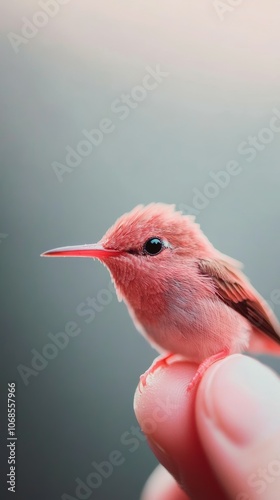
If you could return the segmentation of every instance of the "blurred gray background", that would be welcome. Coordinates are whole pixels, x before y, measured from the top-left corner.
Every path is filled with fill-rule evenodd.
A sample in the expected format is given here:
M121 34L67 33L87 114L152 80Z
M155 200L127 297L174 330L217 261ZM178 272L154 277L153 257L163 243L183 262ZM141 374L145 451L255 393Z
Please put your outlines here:
M92 463L107 460L113 449L121 452L125 462L91 492L84 492L84 498L136 500L147 477L157 463L145 442L131 434L138 425L133 412L133 395L140 376L157 355L136 331L123 304L108 292L109 274L99 263L84 259L40 259L40 252L53 247L97 241L118 216L140 203L155 201L174 203L186 213L194 212L203 229L215 246L244 263L246 273L280 319L280 236L279 232L280 186L280 128L279 1L249 1L220 11L212 0L188 1L53 1L14 0L1 7L1 100L2 134L0 215L1 315L1 441L4 464L1 470L3 493L1 498L6 498L6 417L7 381L15 381L17 385L17 497L21 500L75 499L76 477L83 481L94 469ZM69 322L76 322L79 334L71 338L64 349L47 347L52 341L49 335L64 331ZM98 129L103 119L110 119L110 130L89 153L83 130ZM31 371L34 352L42 353L43 349L52 358L37 371ZM68 147L84 152L74 168L66 164ZM143 78L157 68L166 75L148 80L153 89L143 89ZM225 172L230 164L236 175L221 173L218 181L213 172ZM98 311L86 303L88 298L96 300ZM280 372L279 360L269 361ZM120 104L127 94L131 104Z

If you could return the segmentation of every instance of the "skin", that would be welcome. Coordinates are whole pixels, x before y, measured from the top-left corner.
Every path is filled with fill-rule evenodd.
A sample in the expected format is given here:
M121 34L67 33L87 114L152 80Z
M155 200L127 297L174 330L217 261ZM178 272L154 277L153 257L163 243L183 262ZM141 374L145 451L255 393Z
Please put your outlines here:
M196 372L197 366L184 361L176 361L172 357L169 363L157 363L157 369L150 369L145 373L145 385L140 382L136 391L134 405L137 418L141 427L146 434L151 448L161 464L152 475L144 488L141 500L203 500L207 499L224 500L279 500L280 496L280 380L274 372L259 362L243 355L235 354L215 363L205 373L199 386L190 393L186 393L186 387Z

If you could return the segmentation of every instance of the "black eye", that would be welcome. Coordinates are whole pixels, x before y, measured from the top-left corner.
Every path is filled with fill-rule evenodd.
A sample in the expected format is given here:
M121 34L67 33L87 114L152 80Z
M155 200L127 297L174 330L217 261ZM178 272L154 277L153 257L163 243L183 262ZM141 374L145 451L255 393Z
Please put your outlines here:
M160 253L164 247L165 246L161 239L157 238L158 237L154 237L149 239L145 242L143 249L144 253L150 255L156 255Z

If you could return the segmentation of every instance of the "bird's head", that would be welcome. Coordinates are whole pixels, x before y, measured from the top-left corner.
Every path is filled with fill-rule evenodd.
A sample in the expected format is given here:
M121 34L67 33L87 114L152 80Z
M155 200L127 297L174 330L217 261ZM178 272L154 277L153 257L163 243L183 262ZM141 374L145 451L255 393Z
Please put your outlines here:
M97 244L91 244L59 248L45 252L41 256L60 257L89 257L98 259L109 268L115 282L117 290L122 295L121 289L128 286L133 281L138 278L144 283L150 278L156 279L160 276L160 272L163 268L167 274L171 272L172 264L179 265L182 258L202 257L212 246L202 232L192 216L187 216L176 210L174 205L168 205L160 203L152 203L146 206L138 205L132 211L121 216L105 234Z

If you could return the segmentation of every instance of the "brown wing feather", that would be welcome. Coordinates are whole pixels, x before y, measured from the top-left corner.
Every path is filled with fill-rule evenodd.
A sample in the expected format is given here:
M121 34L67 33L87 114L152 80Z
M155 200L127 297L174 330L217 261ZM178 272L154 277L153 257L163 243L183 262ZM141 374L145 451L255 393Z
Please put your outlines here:
M250 285L246 286L246 279L240 271L236 270L228 263L221 260L201 260L198 261L199 270L202 274L212 279L216 289L216 293L227 305L235 310L247 319L253 326L262 331L275 341L280 344L280 331L273 323L266 309L267 306L262 304L261 299L257 295L254 295L254 291Z

